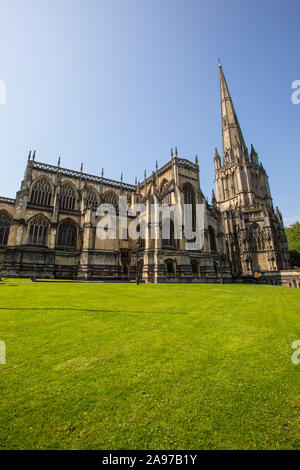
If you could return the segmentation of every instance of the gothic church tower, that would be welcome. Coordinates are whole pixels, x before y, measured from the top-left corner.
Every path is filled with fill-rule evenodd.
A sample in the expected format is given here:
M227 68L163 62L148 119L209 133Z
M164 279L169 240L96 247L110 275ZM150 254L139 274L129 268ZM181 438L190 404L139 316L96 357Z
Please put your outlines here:
M224 75L221 64L219 65L221 101L222 135L223 153L221 158L216 148L214 157L215 173L215 185L217 205L222 214L229 254L234 276L249 275L255 270L266 271L276 271L290 268L287 243L284 230L283 220L278 208L274 211L267 174L259 160L258 156L252 145L249 156Z

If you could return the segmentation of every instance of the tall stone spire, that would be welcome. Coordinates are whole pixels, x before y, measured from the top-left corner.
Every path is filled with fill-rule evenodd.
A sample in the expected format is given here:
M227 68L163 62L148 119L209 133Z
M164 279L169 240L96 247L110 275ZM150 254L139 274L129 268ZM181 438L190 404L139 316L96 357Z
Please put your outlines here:
M244 140L236 114L226 81L221 64L219 64L220 83L221 103L222 132L223 154L223 164L230 160L234 159L240 154L235 151L236 147L237 148L243 151L247 149L246 148Z

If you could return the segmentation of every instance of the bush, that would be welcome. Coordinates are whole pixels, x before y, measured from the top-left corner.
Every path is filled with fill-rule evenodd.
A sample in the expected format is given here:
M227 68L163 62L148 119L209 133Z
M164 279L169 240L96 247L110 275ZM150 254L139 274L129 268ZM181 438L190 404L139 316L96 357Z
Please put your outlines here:
M297 268L299 268L300 266L300 252L296 250L290 250L289 253L291 261L291 263L292 267Z

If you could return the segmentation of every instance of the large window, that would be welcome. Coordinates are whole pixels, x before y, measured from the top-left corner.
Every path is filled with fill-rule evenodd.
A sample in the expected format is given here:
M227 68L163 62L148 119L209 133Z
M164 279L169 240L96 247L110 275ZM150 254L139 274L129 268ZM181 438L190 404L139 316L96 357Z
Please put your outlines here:
M0 246L5 246L7 245L10 227L11 221L11 217L5 212L1 212L0 215Z
M161 201L162 205L171 205L171 193L168 193L163 197ZM160 192L160 196L162 196L167 187L169 183L167 180L164 180L161 185Z
M99 202L98 197L95 190L94 189L90 187L87 191L86 206L89 208L93 207L97 207L99 206Z
M191 230L195 232L196 228L196 214L195 199L194 192L193 188L191 184L187 183L184 187L183 191L184 197L184 204L190 206L187 208L186 206L185 210L187 210L191 211L192 221L191 219L192 226L186 227L186 230ZM187 240L190 241L194 241L196 237L189 236L187 232Z
M215 232L213 228L214 227L209 226L208 229L209 234L210 246L211 251L217 251L216 239Z
M75 192L73 186L70 184L65 184L61 187L60 202L60 207L61 209L74 210L75 206L76 197L75 196Z
M33 204L49 206L51 202L51 196L52 194L50 185L46 178L41 178L34 184L32 189L30 202Z
M112 191L107 191L109 192L104 193L102 199L102 201L103 203L112 205L117 211L118 207L118 198L116 194Z
M164 219L162 223L162 247L176 247L176 243L174 229L174 225L173 221L168 219Z
M44 246L46 245L48 228L48 224L44 217L42 216L37 216L30 222L29 231L28 243L32 245Z
M59 226L57 247L71 247L76 248L77 234L77 230L76 226L73 222L69 221L65 221Z

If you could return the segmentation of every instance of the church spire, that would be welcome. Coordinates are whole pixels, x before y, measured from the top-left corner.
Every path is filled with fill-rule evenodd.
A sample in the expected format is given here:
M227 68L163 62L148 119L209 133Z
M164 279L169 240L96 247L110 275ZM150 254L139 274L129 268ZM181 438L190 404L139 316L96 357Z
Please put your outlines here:
M238 148L239 150L246 151L246 148L244 140L236 114L226 81L221 64L219 63L220 84L221 102L222 133L223 153L223 164L239 155L235 149Z

